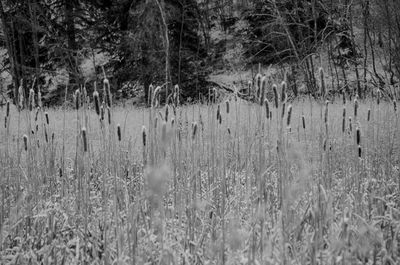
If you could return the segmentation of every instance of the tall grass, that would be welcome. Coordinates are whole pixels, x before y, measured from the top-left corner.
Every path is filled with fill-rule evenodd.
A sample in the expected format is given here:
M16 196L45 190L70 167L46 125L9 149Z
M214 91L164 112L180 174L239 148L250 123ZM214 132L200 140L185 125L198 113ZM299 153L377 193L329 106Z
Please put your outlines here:
M187 106L179 104L179 87L175 87L166 107L159 106L159 88L151 89L151 107L147 109L114 107L109 82L105 79L102 93L96 90L90 99L84 87L74 93L74 108L43 109L33 90L17 109L8 103L0 112L5 122L1 129L0 182L0 264L309 264L397 264L400 260L399 165L398 123L397 104L379 96L378 101L357 99L353 102L326 102L325 82L319 100L288 100L286 82L278 86L268 87L268 78L258 75L255 84L256 103L250 103L234 96L219 104L214 102ZM322 69L319 77L325 78Z

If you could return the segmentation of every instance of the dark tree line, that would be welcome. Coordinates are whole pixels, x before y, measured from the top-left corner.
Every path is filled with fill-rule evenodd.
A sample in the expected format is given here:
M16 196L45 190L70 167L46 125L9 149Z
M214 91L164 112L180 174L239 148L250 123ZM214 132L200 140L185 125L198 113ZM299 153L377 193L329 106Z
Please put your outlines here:
M62 100L66 84L70 92L85 84L90 90L96 81L99 86L105 73L110 80L113 89L118 90L132 83L140 84L147 100L149 84L161 85L166 96L177 83L181 88L182 98L196 98L208 91L206 77L221 60L221 54L227 50L227 39L214 42L211 32L216 29L235 36L243 46L247 66L259 64L291 64L291 75L302 75L307 86L307 91L313 93L318 90L318 55L326 52L329 62L328 73L332 76L331 87L337 90L353 90L361 96L368 91L370 83L383 89L387 85L397 85L400 74L400 31L399 2L394 0L362 0L357 1L343 0L284 0L280 1L260 0L91 0L0 0L0 15L7 57L4 61L6 68L12 76L12 83L8 89L10 98L17 99L20 85L26 89L40 86L45 99L56 102ZM96 75L90 79L82 73L80 66L83 59L92 58L97 53L106 53L109 59L105 65L95 65ZM52 78L60 74L62 68L65 81L54 91L45 91ZM362 43L355 41L355 28L363 32ZM238 21L246 22L249 27L234 30ZM355 83L349 80L349 69L356 74ZM383 65L384 71L380 71L378 65ZM380 47L381 52L377 53L375 47Z

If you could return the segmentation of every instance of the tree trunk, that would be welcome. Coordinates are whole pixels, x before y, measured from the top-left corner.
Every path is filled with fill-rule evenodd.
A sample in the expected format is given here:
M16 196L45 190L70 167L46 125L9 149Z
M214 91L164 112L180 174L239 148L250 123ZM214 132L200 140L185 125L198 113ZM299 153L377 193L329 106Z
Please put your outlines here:
M7 23L6 14L5 15L3 4L1 0L0 1L0 14L1 22L3 26L3 30L5 38L6 46L10 62L10 71L11 73L14 86L13 97L13 101L15 105L18 101L18 97L19 77L18 72L16 68L14 53L14 47L12 41L11 43L9 24Z

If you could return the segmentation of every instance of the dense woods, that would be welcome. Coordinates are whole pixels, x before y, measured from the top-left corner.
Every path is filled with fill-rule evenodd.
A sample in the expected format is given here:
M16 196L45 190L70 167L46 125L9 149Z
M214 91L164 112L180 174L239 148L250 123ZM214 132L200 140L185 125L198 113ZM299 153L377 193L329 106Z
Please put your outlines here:
M45 102L52 104L62 101L66 85L69 92L84 85L90 90L95 82L100 82L105 75L111 80L112 88L120 98L138 97L138 91L144 94L142 101L147 101L149 84L162 86L165 98L175 85L179 85L182 99L198 99L200 95L206 95L211 85L206 77L217 70L232 70L231 61L225 56L229 53L244 70L260 64L265 66L272 65L283 70L294 80L291 85L296 95L299 89L296 80L302 80L306 85L299 92L314 93L318 90L318 68L323 67L330 77L328 82L331 92L346 91L364 97L371 86L377 86L393 98L395 90L389 86L397 86L400 71L399 56L400 28L399 2L392 0L341 1L323 0L292 1L228 0L211 1L207 0L85 0L1 0L0 11L3 33L2 44L7 53L2 59L3 71L12 76L12 82L4 82L2 94L16 100L19 87L41 89ZM92 64L94 72L88 75L82 70L82 63L86 60ZM97 61L99 54L107 59Z

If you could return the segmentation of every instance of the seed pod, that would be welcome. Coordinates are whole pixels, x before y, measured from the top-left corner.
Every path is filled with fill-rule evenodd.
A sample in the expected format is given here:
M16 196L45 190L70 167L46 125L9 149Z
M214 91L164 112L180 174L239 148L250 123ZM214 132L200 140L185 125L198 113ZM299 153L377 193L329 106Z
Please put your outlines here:
M108 115L108 122L110 126L111 123L111 112L110 107L107 107Z
M283 102L282 111L281 119L282 118L283 119L285 114L286 106L286 102Z
M342 93L343 105L347 104L346 103L346 95L344 90Z
M10 102L11 101L7 100L6 107L6 117L9 117L10 115Z
M362 155L362 151L361 146L358 146L358 156L360 159Z
M343 107L343 111L342 126L342 131L344 134L345 130L346 116L346 109L347 108Z
M165 121L168 122L169 110L169 106L167 103L165 111Z
M381 92L378 88L377 93L377 105L379 105L380 104Z
M350 116L349 118L349 129L351 133L352 131L352 120Z
M306 129L305 122L305 118L303 114L302 116L302 123L304 131Z
M356 132L356 141L357 145L360 145L361 138L361 134L360 129L361 128L357 127Z
M221 115L220 112L220 107L218 104L217 109L217 121L219 121Z
M261 85L262 75L259 73L258 73L255 78L256 79L256 83L257 95L256 93L257 99L260 95Z
M75 105L75 109L78 110L79 110L80 104L80 91L77 89L75 92L74 97Z
M7 116L5 116L4 119L4 128L7 128Z
M87 152L87 146L88 148L87 142L87 138L86 129L84 126L82 129L82 136L83 142L84 152Z
M38 106L36 109L35 118L35 122L37 122L38 118L38 116L40 108Z
M49 125L49 117L48 112L45 112L45 117L47 125Z
M47 144L48 142L48 137L47 130L48 129L44 128L45 140Z
M281 102L285 102L287 98L286 92L287 88L287 85L285 81L284 80L281 84Z
M291 119L292 109L292 105L289 105L288 109L287 124L288 128L290 125Z
M145 148L146 145L146 130L145 126L142 126L142 143Z
M229 100L226 100L226 113L229 114L230 109Z
M329 101L326 101L325 107L324 120L325 124L329 123L328 122L328 111Z
M371 111L372 110L368 109L367 119L368 123L370 121L370 117Z
M323 150L326 151L327 140L325 137L323 144Z
M274 99L275 104L275 108L278 108L279 101L277 89L277 87L274 83L273 87Z
M111 107L111 96L109 80L105 77L103 81L103 92L104 90L105 101L108 107Z
M357 96L354 101L354 117L357 118L358 112L358 103Z
M262 106L264 102L265 94L266 87L267 83L267 79L265 75L262 79L261 84L261 88L260 101L260 105Z
M98 116L99 114L100 116L100 103L99 94L96 89L93 94L94 102L95 106L95 110Z
M167 140L167 130L166 125L167 125L165 121L163 121L162 124L162 130L161 139L162 143L166 144Z
M24 146L25 151L27 151L28 147L28 137L25 133L23 136Z
M32 111L35 106L33 105L35 105L34 94L34 90L32 89L30 89L29 94L29 101L28 99L29 103L28 101L29 105L29 110Z
M394 98L393 103L394 112L397 112L397 103L395 99Z
M265 99L264 102L265 103L266 115L267 120L270 119L270 112L269 103L268 99Z
M323 68L321 68L323 67L319 68L320 80L320 89L321 97L324 98L325 98L326 94L325 80Z
M121 129L120 124L117 124L117 131L118 141L121 141Z
M198 125L197 124L195 121L193 124L192 122L192 127L193 131L192 132L192 139L194 140L196 136L197 130Z
M104 117L105 113L104 109L103 105L104 107L104 101L100 109L101 119L103 121L104 121Z

